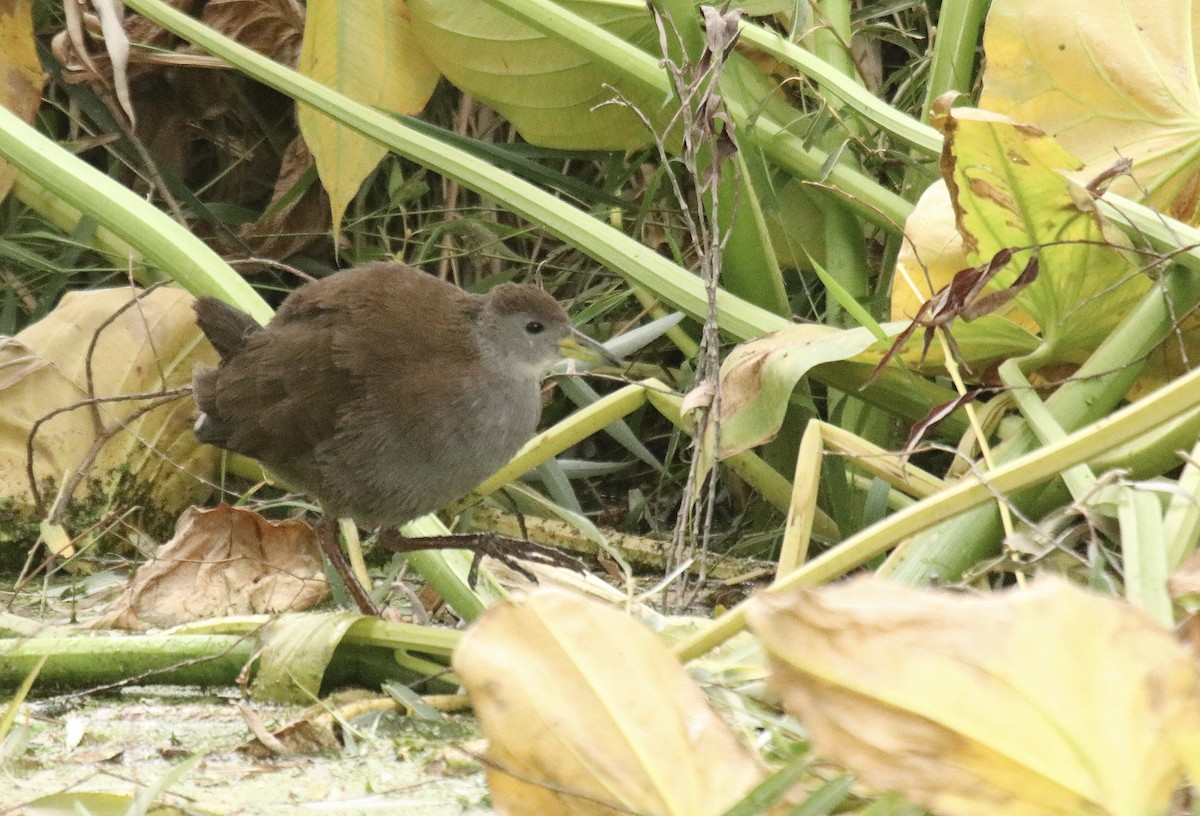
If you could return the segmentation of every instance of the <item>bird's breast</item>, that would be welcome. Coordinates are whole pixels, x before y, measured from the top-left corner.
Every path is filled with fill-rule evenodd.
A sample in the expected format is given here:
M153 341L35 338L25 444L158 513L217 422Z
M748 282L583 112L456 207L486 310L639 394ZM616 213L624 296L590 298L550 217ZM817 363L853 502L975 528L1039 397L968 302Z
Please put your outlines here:
M540 389L535 381L514 382L498 378L487 378L473 387L450 389L425 403L427 410L415 411L403 404L358 406L343 417L342 428L333 442L341 447L328 453L355 463L350 469L329 468L324 493L334 496L341 513L363 524L397 525L437 510L462 497L506 463L535 432L540 413Z

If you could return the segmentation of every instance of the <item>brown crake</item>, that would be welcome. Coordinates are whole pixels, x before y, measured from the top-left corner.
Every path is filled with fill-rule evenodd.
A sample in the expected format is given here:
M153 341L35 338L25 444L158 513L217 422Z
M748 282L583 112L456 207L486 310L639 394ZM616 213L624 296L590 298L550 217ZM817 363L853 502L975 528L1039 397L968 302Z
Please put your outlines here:
M573 331L565 310L548 294L533 285L504 284L483 295L473 295L423 272L398 263L376 263L344 270L294 290L266 326L219 300L202 296L195 305L197 323L221 356L220 366L194 375L194 396L201 413L195 427L197 439L259 460L293 487L319 499L325 519L321 532L324 549L341 573L346 562L336 541L336 518L350 517L364 527L393 527L437 509L464 495L512 457L534 432L541 412L540 381ZM346 580L360 607L372 606L361 587Z

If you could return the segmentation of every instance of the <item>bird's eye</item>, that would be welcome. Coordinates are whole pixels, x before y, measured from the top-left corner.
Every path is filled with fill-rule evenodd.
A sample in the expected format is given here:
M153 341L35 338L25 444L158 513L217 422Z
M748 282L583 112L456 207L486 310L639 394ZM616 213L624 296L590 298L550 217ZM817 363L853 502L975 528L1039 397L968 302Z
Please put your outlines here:
M544 326L541 322L535 321L531 321L526 324L525 328L526 332L532 335L537 335L544 331Z

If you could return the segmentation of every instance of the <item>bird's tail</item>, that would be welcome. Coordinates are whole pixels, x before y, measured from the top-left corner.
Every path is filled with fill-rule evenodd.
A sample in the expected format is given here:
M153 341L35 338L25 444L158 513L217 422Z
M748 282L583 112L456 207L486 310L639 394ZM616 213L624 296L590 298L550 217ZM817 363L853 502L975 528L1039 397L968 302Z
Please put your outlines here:
M208 296L201 296L194 304L197 324L218 353L223 362L228 361L242 349L248 338L263 328L252 316L215 298Z

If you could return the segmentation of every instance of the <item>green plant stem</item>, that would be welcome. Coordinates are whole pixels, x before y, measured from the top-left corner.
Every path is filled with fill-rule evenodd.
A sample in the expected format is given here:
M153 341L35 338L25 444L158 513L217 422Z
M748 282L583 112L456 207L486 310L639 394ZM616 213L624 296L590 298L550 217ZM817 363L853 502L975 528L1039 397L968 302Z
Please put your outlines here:
M790 507L792 494L792 483L755 453L745 452L725 458L723 464L738 475L759 492L767 502L785 514ZM659 389L652 389L647 392L649 400L661 414L679 428L688 433L692 432L691 423L680 413L682 406L682 396ZM841 538L840 532L831 518L817 508L814 526L814 535L824 541L835 541Z
M41 217L67 235L73 234L88 217L54 193L33 181L27 176L18 173L13 185L12 194ZM95 225L85 239L87 245L116 264L125 265L133 279L143 284L149 284L166 278L158 269L147 267L141 252L107 228Z
M615 229L542 190L502 172L474 156L414 130L400 122L352 100L233 41L158 0L133 0L128 6L164 28L215 55L263 83L314 108L396 152L461 183L477 193L503 203L505 207L535 223L688 314L702 319L708 308L703 286L697 278ZM717 294L722 329L735 338L746 339L787 325L787 320L723 292Z
M345 97L230 40L157 0L133 0L127 5L163 27L223 59L244 72L388 146L392 150L453 179L538 224L676 308L702 321L708 311L703 284L695 277L624 234L535 187L496 170L491 165ZM790 321L719 290L717 298L718 322L722 332L741 341L786 327ZM889 391L891 380L886 373L862 398L914 420L924 415L930 406L942 402L945 391L931 384L905 385L895 392ZM817 377L841 388L857 388L862 381L856 373L867 366L823 366ZM800 144L800 138L781 130L779 139Z
M1075 374L1046 401L1046 411L1063 430L1071 431L1104 418L1117 406L1144 368L1149 355L1175 330L1177 315L1186 314L1200 302L1200 271L1176 267L1164 277L1162 288L1153 288ZM935 578L953 583L967 568L997 552L1001 535L997 508L983 507L944 524L913 541L896 560L892 576L909 583L924 583ZM1039 444L1036 435L1028 428L1000 444L993 452L994 461L1001 464L1029 455ZM1178 240L1191 247L1200 237L1200 231L1178 224ZM1028 512L1038 496L1033 494L1008 497L1019 511ZM1176 258L1194 267L1195 260L1189 253ZM1166 425L1172 417L1164 416L1159 424ZM1063 462L1060 473L1072 466Z
M1171 495L1168 508L1164 518L1164 539L1167 549L1166 555L1168 571L1172 573L1178 570L1182 563L1195 552L1200 533L1200 442L1196 442L1190 449L1190 455L1177 482L1178 492Z
M547 0L485 0L492 5L558 42L567 43L594 59L610 66L616 75L624 77L657 94L668 96L670 88L655 58L565 8ZM809 179L821 179L828 156L821 151L806 146L803 139L766 115L750 116L757 106L753 101L727 95L725 101L738 126L742 138L752 138L778 166L795 175ZM836 165L829 173L827 181L847 194L847 203L857 214L889 230L899 229L911 208L908 203L864 175ZM827 78L834 79L833 86L848 93L860 105L868 98L874 114L886 113L886 119L894 124L903 124L904 117L859 87L836 70L807 54L802 62L818 71L822 83Z
M911 118L874 96L854 80L799 46L751 22L742 22L741 27L741 40L791 65L816 82L827 92L835 96L864 118L896 138L932 157L940 154L942 137L936 130Z
M799 586L811 586L838 577L896 546L901 541L968 510L992 501L997 494L1007 495L1057 477L1063 469L1087 462L1117 445L1129 442L1184 414L1200 409L1200 369L1188 373L1146 398L1067 436L1060 442L1009 461L980 476L969 475L932 498L917 503L856 534L776 582L768 592L778 592ZM711 626L676 646L676 655L687 661L715 647L745 627L745 602L714 621Z
M0 641L0 688L16 688L39 662L46 660L35 684L37 688L79 688L126 682L145 684L231 685L259 645L257 639L249 636L197 635L50 637Z
M928 122L930 109L934 100L948 91L971 92L976 51L984 18L991 0L943 0L940 7L934 41L925 97L922 108L922 122Z
M714 254L721 242L719 280L722 287L754 304L785 317L791 314L783 278L768 235L756 184L766 183L762 173L751 174L744 151L738 150L724 160L715 187L699 197L698 204L704 208L709 227L724 238L704 250L704 254ZM691 0L651 0L665 28L674 32L663 39L668 51L660 78L664 88L674 86L676 80L670 76L671 72L694 73L705 61L705 38ZM715 56L707 71L719 70L715 93L728 98L726 77L729 66ZM685 100L692 109L689 115L676 120L686 126L687 120L699 121L708 99L696 97ZM709 166L716 139L715 135L710 146L701 145L695 160L699 168ZM674 137L667 134L655 134L656 139L669 140ZM709 82L712 76L706 72L698 81ZM692 239L704 244L704 236L697 234ZM622 69L614 63L613 69L618 72Z
M91 218L142 254L145 261L153 263L194 293L211 295L237 304L263 323L271 317L271 310L252 288L197 237L122 185L67 152L0 105L0 155L16 167L28 179ZM134 256L129 261L133 265L142 260Z
M934 40L925 97L922 104L921 123L928 123L933 100L950 91L969 93L972 89L975 58L983 18L991 0L944 0L940 8ZM930 167L918 162L908 165L901 186L901 193L906 200L915 200L932 182ZM913 157L919 160L928 157L914 151ZM940 152L941 135L929 128L937 137ZM893 256L900 249L897 244L889 255Z
M1167 582L1168 576L1166 546L1163 523L1163 509L1159 496L1148 490L1141 490L1132 485L1117 485L1108 490L1114 497L1120 529L1120 539L1123 558L1125 593L1129 601L1144 608L1164 627L1171 627L1175 624Z
M852 34L850 6L847 0L820 0L817 4L821 15L820 25L813 32L814 47L813 52L829 66L848 79L858 83L858 72L850 50Z

